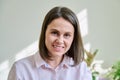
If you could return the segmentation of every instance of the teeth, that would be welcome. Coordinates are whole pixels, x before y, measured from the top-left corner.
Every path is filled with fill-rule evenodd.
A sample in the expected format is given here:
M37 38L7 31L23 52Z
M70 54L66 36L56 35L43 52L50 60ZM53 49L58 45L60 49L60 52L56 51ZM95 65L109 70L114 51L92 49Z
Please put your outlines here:
M57 47L56 45L55 47Z
M56 47L61 47L59 46L53 46Z
M54 45L55 48L60 47L64 48L65 47L59 46Z

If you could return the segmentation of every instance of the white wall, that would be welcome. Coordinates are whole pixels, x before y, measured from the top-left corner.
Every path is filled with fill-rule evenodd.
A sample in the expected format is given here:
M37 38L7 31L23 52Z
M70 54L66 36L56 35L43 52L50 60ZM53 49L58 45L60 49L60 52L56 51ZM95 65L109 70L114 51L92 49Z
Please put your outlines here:
M96 59L100 60L104 60L104 62L103 66L107 68L107 67L111 66L114 62L120 59L120 54L119 56L120 48L120 42L119 44L120 38L119 36L120 32L120 6L120 0L0 0L0 76L2 80L6 80L7 75L9 69L15 60L15 56L24 49L28 46L35 42L35 41L39 39L39 36L42 22L45 15L52 7L60 5L61 6L66 6L72 9L76 14L82 12L80 11L86 10L87 25L88 29L88 33L87 35L83 37L84 43L84 44L89 43L93 52L95 49L99 49L99 51L96 57Z

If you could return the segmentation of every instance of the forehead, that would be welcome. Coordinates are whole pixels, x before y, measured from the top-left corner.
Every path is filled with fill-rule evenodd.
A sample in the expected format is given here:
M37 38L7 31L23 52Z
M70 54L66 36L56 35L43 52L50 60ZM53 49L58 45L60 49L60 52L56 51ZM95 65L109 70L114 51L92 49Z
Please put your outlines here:
M74 28L72 24L68 21L61 17L56 19L55 19L48 25L47 29L54 29L60 31L74 32Z

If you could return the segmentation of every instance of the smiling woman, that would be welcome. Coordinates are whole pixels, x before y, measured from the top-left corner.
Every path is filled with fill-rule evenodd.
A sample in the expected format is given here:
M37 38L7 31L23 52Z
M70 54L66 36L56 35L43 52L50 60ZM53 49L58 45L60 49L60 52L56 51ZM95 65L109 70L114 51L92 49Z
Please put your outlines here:
M45 44L49 52L48 52L50 56L51 59L54 59L51 61L57 61L56 63L52 65L50 64L53 68L56 68L58 66L62 59L64 54L68 51L72 43L74 35L74 29L73 25L69 22L65 20L66 19L59 17L61 18L58 18L52 21L48 26L46 32L45 39L46 37L45 42ZM50 62L49 59L48 62Z
M10 71L8 78L8 80L92 80L91 72L90 71L87 67L86 63L84 61L84 50L81 36L79 26L80 28L78 20L74 12L69 9L65 7L55 7L49 11L45 17L45 18L43 22L42 29L39 42L39 49L36 54L30 56L20 60L16 61Z
M73 40L74 33L74 29L71 23L70 23L62 18L60 18L53 20L48 26L47 31L46 29L46 34L45 39L46 37L45 43L48 50L49 51L54 51L50 53L58 52L58 54L63 53L66 53L70 47ZM50 48L53 48L53 50L50 50ZM62 56L63 54L60 55Z

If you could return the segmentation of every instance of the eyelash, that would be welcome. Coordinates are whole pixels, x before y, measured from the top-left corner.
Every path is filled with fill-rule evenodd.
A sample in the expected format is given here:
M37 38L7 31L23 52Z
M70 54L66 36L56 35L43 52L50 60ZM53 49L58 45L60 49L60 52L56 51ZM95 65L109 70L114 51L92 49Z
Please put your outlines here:
M56 36L57 35L58 37L59 33L55 31L54 31L50 33ZM65 34L64 35L65 38L69 38L71 35L67 33Z
M54 32L50 32L53 34L58 34L58 32L52 31Z
M65 34L66 37L70 37L70 34Z
M60 35L57 33L59 32L54 31L50 33L53 35L56 36Z

